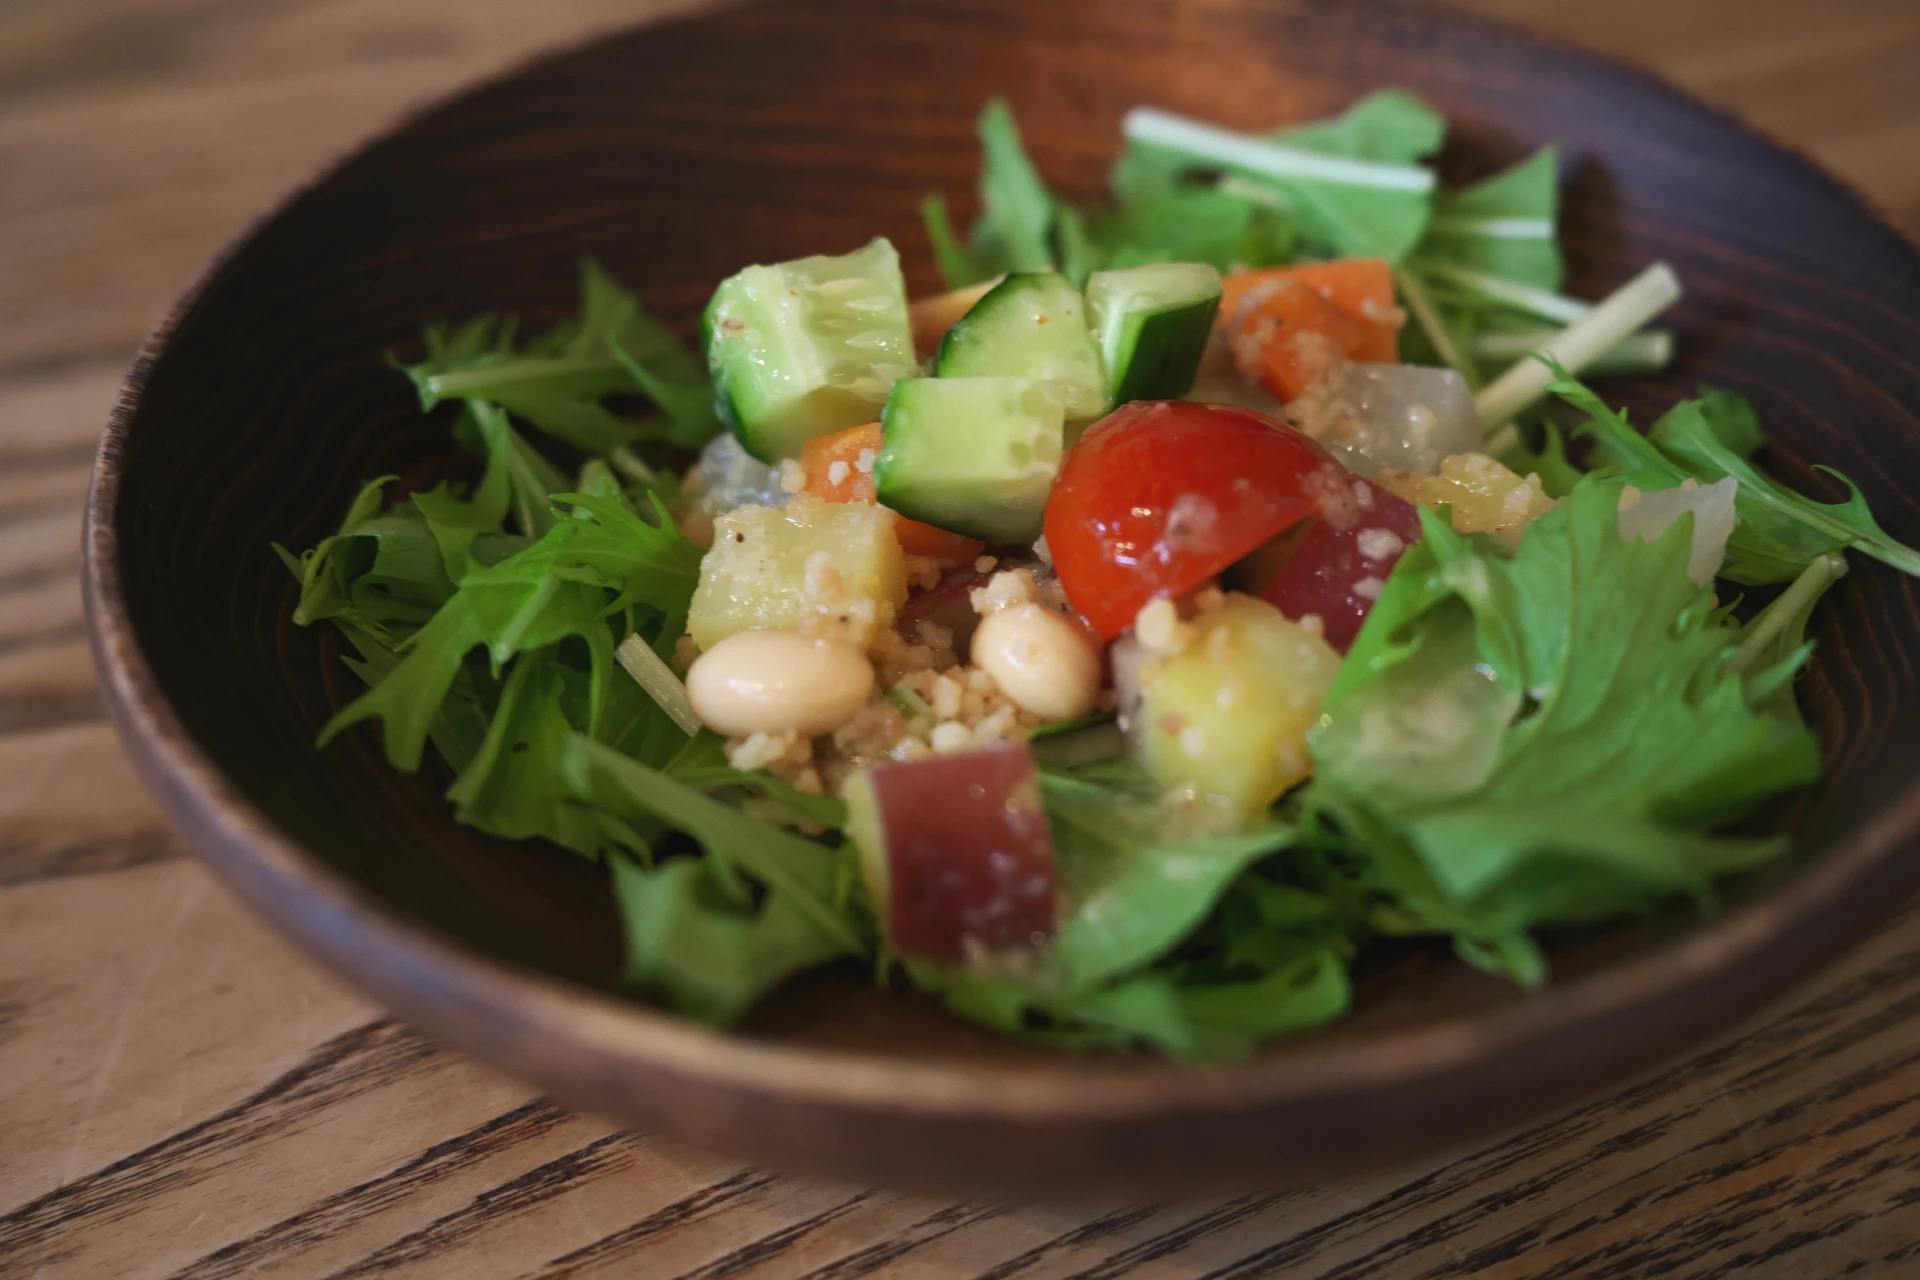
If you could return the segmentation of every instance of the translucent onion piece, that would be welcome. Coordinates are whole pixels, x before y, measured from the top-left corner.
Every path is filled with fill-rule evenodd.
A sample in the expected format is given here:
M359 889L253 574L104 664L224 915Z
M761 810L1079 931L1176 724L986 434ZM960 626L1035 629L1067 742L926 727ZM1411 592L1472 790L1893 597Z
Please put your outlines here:
M1694 518L1688 573L1697 586L1705 586L1712 582L1724 560L1726 544L1736 525L1735 504L1738 482L1730 475L1706 487L1682 487L1643 493L1630 487L1623 491L1619 516L1619 529L1622 539L1655 540L1686 512L1693 512Z
M1356 363L1323 380L1287 406L1288 418L1328 447L1349 469L1370 480L1384 467L1425 475L1435 474L1443 457L1476 449L1481 436L1471 391L1462 374L1450 369L1397 364Z
M1197 402L1227 404L1252 410L1270 417L1281 418L1284 414L1284 405L1262 386L1246 381L1224 356L1225 344L1217 344L1209 352L1184 399ZM1217 351L1221 358L1214 358Z

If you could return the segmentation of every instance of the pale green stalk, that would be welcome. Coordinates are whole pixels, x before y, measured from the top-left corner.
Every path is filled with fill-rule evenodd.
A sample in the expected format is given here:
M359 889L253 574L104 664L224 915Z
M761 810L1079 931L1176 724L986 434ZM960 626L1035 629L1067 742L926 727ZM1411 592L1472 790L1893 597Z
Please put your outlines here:
M1446 263L1421 260L1414 264L1417 270L1480 301L1504 304L1544 319L1571 324L1590 314L1594 305L1583 300L1474 269Z
M1517 442L1517 434L1506 423L1540 398L1557 375L1547 361L1555 361L1574 377L1592 364L1595 358L1647 324L1682 295L1678 277L1666 263L1655 263L1596 306L1592 312L1553 337L1537 353L1522 358L1475 396L1475 408L1484 432L1492 433L1485 450L1497 456Z
M1672 361L1674 342L1671 331L1663 329L1645 329L1628 337L1600 354L1589 367L1588 372L1596 374L1650 373L1663 369ZM1554 328L1484 332L1476 335L1472 347L1474 356L1491 360L1511 361L1540 350L1562 330Z
M1135 107L1123 118L1123 133L1128 139L1173 150L1206 162L1278 178L1307 179L1355 186L1423 193L1433 189L1436 175L1425 167L1348 159L1294 147L1147 107Z
M584 374L616 372L620 366L611 358L557 358L515 358L510 364L458 371L430 376L426 381L429 390L443 399L462 397L517 383Z
M656 472L634 453L628 445L618 445L607 456L609 462L630 479L645 484L652 485L658 478Z
M1844 558L1835 552L1815 558L1787 588L1754 619L1740 645L1727 662L1728 669L1734 673L1744 672L1762 655L1797 614L1832 582L1843 576L1848 571Z
M1456 215L1436 215L1430 225L1431 231L1438 233L1494 239L1521 240L1552 240L1557 232L1551 218L1505 217L1480 217Z
M1471 388L1478 388L1482 380L1474 363L1454 342L1424 285L1415 274L1397 266L1392 273L1403 301L1437 353L1446 364L1462 374Z
M702 722L692 707L685 685L679 677L639 635L631 635L619 645L616 655L621 665L686 734L695 735L702 729Z

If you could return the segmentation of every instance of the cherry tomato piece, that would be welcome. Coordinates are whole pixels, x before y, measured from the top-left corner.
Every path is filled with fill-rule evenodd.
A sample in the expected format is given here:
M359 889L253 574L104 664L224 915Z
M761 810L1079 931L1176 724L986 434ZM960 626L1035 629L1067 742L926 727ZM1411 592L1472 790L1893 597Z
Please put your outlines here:
M1044 528L1047 545L1071 605L1107 640L1129 628L1141 606L1158 596L1178 596L1193 590L1288 527L1319 512L1323 493L1333 492L1348 475L1317 442L1292 427L1239 407L1181 401L1141 401L1127 404L1089 428L1065 458L1047 505Z
M1346 653L1401 554L1422 535L1417 509L1405 500L1357 476L1346 477L1351 499L1343 503L1329 501L1262 592L1262 597L1295 621L1311 614L1320 617L1325 640L1337 651Z

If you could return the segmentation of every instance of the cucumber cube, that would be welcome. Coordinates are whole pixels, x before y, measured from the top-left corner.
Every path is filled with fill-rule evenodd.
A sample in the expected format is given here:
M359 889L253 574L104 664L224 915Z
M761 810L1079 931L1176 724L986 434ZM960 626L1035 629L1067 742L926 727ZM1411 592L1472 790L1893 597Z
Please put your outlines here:
M1086 291L1092 328L1103 355L1110 401L1117 406L1132 400L1178 398L1188 393L1205 350L1222 294L1221 276L1213 266L1201 263L1158 263L1092 274Z
M1065 403L1058 383L1028 378L938 378L905 379L896 384L883 415L884 443L873 468L879 502L910 518L996 544L1032 543L1040 534L1045 503L1064 451Z
M878 237L860 250L841 256L816 256L776 265L749 267L720 283L703 318L706 353L714 383L717 410L750 452L767 463L798 456L805 443L816 437L876 420L894 381L918 372L908 319L904 282L894 246Z

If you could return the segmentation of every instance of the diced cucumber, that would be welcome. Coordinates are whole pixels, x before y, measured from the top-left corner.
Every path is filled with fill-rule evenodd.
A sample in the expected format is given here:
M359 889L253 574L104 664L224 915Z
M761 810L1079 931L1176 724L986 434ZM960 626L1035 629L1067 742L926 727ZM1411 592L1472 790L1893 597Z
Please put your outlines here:
M896 383L882 416L884 441L873 468L878 501L906 517L997 544L1031 543L1040 535L1044 506L1063 453L1066 410L1058 383L1029 377L909 378Z
M1068 419L1086 420L1100 416L1109 408L1103 365L1088 324L1086 301L1063 274L1049 271L1010 274L953 324L940 344L935 375L942 378L1033 378L1059 383Z
M909 326L904 282L894 246L880 238L842 257L821 255L770 266L751 266L719 284L703 318L704 342L719 414L753 455L769 463L798 456L804 443L818 436L874 421L895 380L918 372Z
M1088 278L1086 294L1092 328L1103 356L1109 399L1115 405L1141 399L1169 399L1184 396L1191 386L1203 354L1222 295L1221 275L1212 265L1201 263L1157 263L1095 273Z

